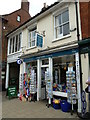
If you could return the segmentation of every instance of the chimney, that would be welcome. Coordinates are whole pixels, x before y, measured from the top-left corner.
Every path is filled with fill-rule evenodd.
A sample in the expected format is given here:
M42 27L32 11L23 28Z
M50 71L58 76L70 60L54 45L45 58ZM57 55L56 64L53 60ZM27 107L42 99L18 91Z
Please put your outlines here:
M46 9L48 6L46 3L43 3L43 6L42 11Z
M21 0L21 9L22 9L29 13L29 4L28 0Z

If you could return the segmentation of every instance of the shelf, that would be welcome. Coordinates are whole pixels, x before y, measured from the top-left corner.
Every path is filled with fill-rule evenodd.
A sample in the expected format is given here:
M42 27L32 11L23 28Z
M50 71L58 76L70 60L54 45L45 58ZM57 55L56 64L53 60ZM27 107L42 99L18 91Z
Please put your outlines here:
M53 95L64 97L67 97L67 93L63 92L55 91L53 91Z

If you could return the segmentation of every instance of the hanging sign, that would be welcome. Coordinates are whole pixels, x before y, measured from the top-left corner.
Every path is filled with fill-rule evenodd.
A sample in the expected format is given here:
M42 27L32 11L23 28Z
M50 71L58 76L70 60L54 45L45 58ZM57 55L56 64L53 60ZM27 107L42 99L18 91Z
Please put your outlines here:
M17 64L19 64L19 66L22 62L22 60L18 59L17 60Z

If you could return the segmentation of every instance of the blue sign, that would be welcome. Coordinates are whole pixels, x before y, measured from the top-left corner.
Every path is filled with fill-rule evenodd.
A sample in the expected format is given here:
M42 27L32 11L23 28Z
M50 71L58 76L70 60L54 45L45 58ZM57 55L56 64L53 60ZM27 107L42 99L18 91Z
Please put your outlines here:
M22 60L18 59L17 61L17 65L18 63L20 65L22 62Z
M25 57L23 61L26 62L27 62L39 59L43 59L51 57L56 57L61 56L74 54L78 52L78 49L76 48L74 49L66 50L62 51L54 52L46 54L39 56L41 55L37 56L34 56L26 58Z
M43 36L42 36L38 34L37 35L37 46L39 47L43 47Z

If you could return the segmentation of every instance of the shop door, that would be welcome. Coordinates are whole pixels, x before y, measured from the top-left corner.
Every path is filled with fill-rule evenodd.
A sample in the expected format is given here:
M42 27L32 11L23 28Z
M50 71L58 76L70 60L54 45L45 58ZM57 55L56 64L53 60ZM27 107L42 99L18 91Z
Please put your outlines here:
M41 70L41 98L42 100L46 99L46 85L45 76L45 72L46 72L48 68L46 67L42 67Z
M19 90L19 77L20 65L19 65L16 63L10 63L9 74L9 86L16 86L17 90Z

